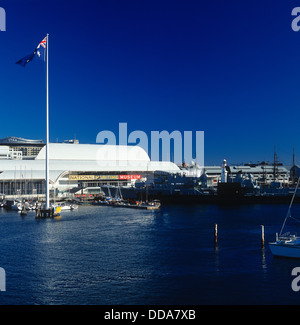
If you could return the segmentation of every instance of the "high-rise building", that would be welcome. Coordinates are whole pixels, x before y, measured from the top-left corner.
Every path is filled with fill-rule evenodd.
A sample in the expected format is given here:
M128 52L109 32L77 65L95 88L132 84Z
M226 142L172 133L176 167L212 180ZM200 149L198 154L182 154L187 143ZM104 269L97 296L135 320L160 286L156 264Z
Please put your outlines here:
M42 140L33 140L16 137L5 137L7 138L0 139L0 146L7 146L9 147L11 151L22 152L22 155L23 159L32 159L37 156L40 151L45 145L44 141Z

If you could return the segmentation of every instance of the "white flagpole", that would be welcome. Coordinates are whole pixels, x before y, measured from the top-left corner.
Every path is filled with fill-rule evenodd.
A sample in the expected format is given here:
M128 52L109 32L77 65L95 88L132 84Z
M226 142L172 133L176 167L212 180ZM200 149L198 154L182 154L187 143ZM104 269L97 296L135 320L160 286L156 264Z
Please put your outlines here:
M47 48L47 52L46 71L46 180L45 178L46 186L45 185L46 192L46 209L49 209L50 205L49 200L49 71L48 67L49 41L49 34L47 34L47 40L46 44Z

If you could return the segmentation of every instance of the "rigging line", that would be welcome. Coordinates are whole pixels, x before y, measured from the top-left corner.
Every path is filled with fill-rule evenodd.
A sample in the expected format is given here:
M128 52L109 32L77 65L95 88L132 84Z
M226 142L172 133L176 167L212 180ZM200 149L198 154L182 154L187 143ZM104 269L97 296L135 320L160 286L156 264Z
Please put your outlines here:
M290 218L300 223L300 220L299 220L295 218L290 216L289 218Z

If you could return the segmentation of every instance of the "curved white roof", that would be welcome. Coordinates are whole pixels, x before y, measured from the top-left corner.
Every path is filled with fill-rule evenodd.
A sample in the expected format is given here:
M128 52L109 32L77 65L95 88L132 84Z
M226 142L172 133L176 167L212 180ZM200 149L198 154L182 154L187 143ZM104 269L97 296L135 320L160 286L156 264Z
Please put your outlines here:
M136 146L93 145L87 144L73 144L53 143L49 143L49 158L52 160L69 160L100 161L111 161L115 160L120 161L150 161L149 156L143 148ZM36 160L44 160L45 158L46 147L43 147L36 158Z

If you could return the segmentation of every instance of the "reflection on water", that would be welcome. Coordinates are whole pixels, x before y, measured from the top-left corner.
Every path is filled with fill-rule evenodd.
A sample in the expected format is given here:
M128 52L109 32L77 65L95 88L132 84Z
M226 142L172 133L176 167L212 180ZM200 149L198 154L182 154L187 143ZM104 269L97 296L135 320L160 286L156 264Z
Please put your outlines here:
M265 246L261 248L261 262L262 270L265 272L267 272L267 266L266 255L266 251Z
M61 220L35 220L34 213L29 213L24 219L14 212L0 211L0 266L6 270L7 282L7 291L0 294L0 304L256 304L296 304L299 300L291 288L291 269L300 266L300 261L277 259L273 258L267 244L281 225L284 206L259 205L253 206L226 207L210 205L190 206L181 206L163 206L160 211L137 210L96 206L80 206L78 210L63 212ZM265 227L265 246L261 248L260 235L262 223ZM214 224L218 223L218 243L214 243Z

